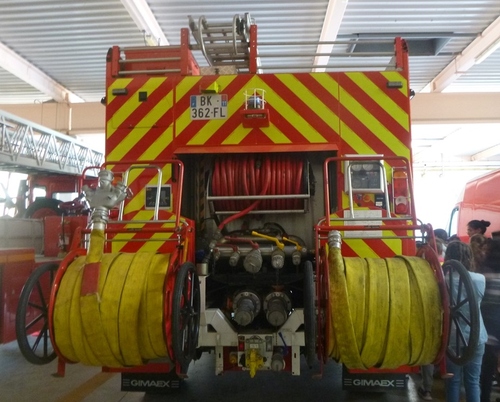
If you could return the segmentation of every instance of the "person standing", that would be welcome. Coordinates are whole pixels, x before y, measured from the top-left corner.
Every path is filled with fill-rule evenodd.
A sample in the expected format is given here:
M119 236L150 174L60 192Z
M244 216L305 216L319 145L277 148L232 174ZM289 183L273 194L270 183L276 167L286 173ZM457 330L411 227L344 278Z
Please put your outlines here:
M485 249L485 255L484 259L483 270L486 280L486 284L485 293L481 307L481 310L488 336L488 340L483 358L481 374L481 402L490 402L490 397L493 379L496 373L498 365L498 358L500 350L500 320L497 318L500 317L500 238L488 239Z
M447 358L447 370L454 375L446 381L446 402L459 402L462 380L466 391L466 402L480 402L480 377L482 361L486 343L488 336L480 313L479 319L480 331L478 344L471 360L462 366L457 365ZM462 242L454 241L449 243L445 253L445 262L449 260L458 260L468 270L476 291L477 301L480 306L485 290L485 278L483 274L475 273L474 261L471 246ZM460 328L465 338L468 339L470 334L470 327L465 325ZM450 284L452 291L457 292L458 282ZM468 310L464 309L463 313L464 319L469 320L468 314Z
M471 247L473 253L475 268L475 272L483 273L483 269L485 254L486 245L488 241L487 237L481 234L475 234L470 237L470 241L469 243Z

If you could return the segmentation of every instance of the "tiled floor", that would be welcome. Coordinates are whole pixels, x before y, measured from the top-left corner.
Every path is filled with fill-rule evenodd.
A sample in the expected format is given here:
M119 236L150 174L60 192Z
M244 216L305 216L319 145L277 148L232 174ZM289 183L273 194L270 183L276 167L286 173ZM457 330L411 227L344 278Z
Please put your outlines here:
M253 380L245 373L227 373L221 376L215 376L213 355L204 354L201 359L191 364L188 378L179 389L168 395L146 395L142 393L120 392L120 374L101 373L100 368L88 367L79 364L66 366L66 377L60 378L53 376L56 371L56 361L44 366L36 366L25 361L18 349L16 341L0 346L0 402L75 402L79 401L92 402L157 402L162 401L181 402L257 402L277 401L296 402L313 401L317 402L340 401L414 402L419 400L415 390L419 375L411 375L407 391L401 391L382 393L358 393L343 391L341 385L341 367L333 362L325 365L322 379L316 378L320 368L309 369L305 366L301 368L302 375L293 377L286 373L258 372ZM433 394L434 401L445 401L443 381L436 378ZM494 394L492 398L493 402L500 394Z

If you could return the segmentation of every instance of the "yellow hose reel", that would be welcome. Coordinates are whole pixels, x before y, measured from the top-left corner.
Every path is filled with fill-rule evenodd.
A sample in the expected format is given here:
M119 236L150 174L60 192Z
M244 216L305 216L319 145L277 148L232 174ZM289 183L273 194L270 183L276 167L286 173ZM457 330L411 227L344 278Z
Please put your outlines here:
M140 252L133 254L103 254L100 264L97 292L82 295L82 278L89 255L77 258L68 267L62 279L55 299L53 316L54 338L59 352L68 360L94 366L120 367L141 365L150 359L161 358L173 358L169 355L165 338L164 321L165 302L164 287L170 255L147 252Z
M326 347L328 356L343 363L350 369L367 369L371 368L392 369L405 365L420 365L432 363L438 355L442 344L443 322L443 310L439 288L432 269L427 261L418 257L370 258L342 258L339 246L331 246L327 248L330 285L329 292L329 316L326 321L330 329Z

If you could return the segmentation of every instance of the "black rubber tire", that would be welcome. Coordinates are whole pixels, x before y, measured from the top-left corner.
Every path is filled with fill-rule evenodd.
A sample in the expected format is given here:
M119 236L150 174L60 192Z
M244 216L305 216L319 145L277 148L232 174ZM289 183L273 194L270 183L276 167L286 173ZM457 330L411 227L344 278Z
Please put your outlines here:
M29 205L24 214L23 218L31 219L30 218L38 219L42 218L46 216L61 216L63 211L58 207L61 201L56 199L50 198L37 198L33 203Z
M314 270L311 261L306 261L304 267L304 283L303 287L304 291L304 319L305 355L306 361L308 366L311 367L317 362L316 342L317 322L316 316L315 295Z
M443 270L450 303L450 322L448 346L446 354L451 361L458 365L463 365L470 361L474 355L478 344L479 338L480 312L475 287L467 270L459 261L453 260L448 260L443 265ZM468 326L470 331L469 339L465 339L459 325ZM457 281L457 294L453 294L451 290L450 284Z
M183 373L186 373L190 362L195 358L199 332L200 322L200 289L198 276L194 264L190 262L186 262L180 268L175 280L174 287L172 305L172 345L174 352L174 358L180 365Z
M56 354L50 340L48 321L48 314L50 294L51 287L58 267L57 263L48 263L40 266L32 273L26 282L21 293L16 313L16 338L22 354L28 361L34 364L41 365L49 363L56 358ZM37 334L32 336L32 328L34 328Z

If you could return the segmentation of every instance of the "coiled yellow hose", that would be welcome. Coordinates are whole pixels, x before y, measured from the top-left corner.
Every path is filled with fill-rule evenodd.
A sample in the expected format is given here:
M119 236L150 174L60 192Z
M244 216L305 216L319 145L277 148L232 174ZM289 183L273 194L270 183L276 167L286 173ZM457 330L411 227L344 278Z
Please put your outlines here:
M120 367L140 365L151 359L163 357L169 358L164 332L164 284L170 259L170 255L147 252L140 252L133 254L118 253L102 254L104 232L92 230L88 256L76 258L68 267L61 281L54 304L53 320L55 341L60 353L68 360L94 366ZM100 263L97 289L95 293L81 295L83 273L87 263Z
M391 369L406 365L420 365L432 363L438 354L441 344L443 313L438 285L428 262L418 257L372 258L342 258L340 248L330 246L327 250L330 281L330 338L327 350L332 358L343 363L350 369L367 369L373 367Z

